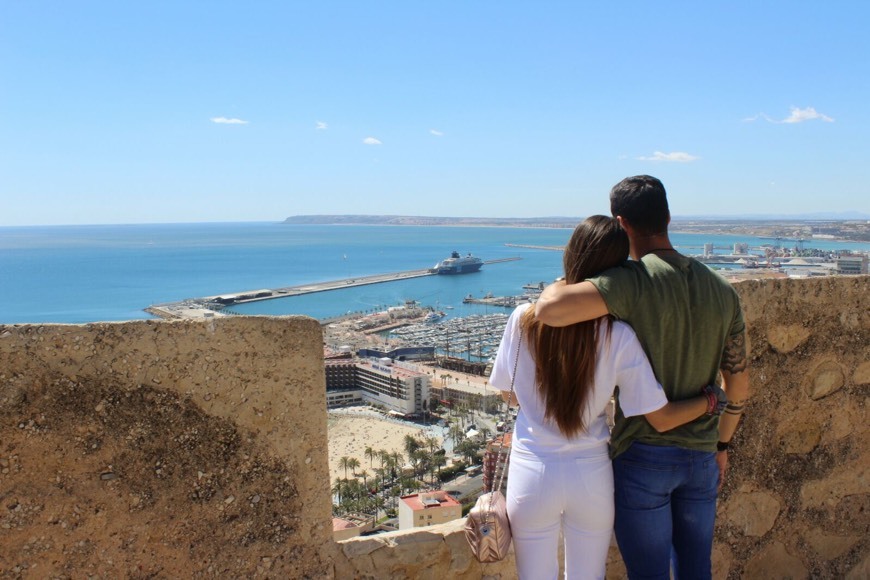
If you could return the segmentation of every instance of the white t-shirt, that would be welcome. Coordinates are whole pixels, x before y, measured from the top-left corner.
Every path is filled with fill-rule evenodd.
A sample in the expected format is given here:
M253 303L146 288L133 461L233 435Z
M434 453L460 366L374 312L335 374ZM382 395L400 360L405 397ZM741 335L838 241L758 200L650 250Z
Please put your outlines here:
M599 326L599 337L593 388L587 397L587 404L583 417L585 431L570 439L563 435L555 422L545 419L545 406L535 381L535 367L525 335L522 340L514 385L514 391L520 405L511 446L540 455L593 448L601 445L609 439L605 411L616 386L620 387L619 399L622 410L626 416L642 415L660 409L668 402L661 386L656 380L650 365L633 330L625 323L614 320L608 341L605 323ZM521 314L532 305L520 305L509 318L490 378L490 383L499 390L510 391L512 374L517 353Z

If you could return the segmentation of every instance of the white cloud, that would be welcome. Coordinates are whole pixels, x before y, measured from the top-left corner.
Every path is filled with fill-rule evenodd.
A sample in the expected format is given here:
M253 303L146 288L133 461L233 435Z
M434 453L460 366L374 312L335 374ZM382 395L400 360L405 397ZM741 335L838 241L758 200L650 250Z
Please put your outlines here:
M328 129L328 127L327 123L318 121L316 123L316 129L319 130L324 130Z
M834 122L834 119L816 111L813 107L808 107L804 109L801 109L797 107L791 107L791 112L790 116L782 121L784 123L797 123L810 120L820 119L826 122Z
M429 133L433 135L439 137L444 135L444 133L438 130L434 129L430 129Z
M368 137L363 140L363 144L370 145L381 145L382 143L381 141L373 137Z
M817 112L814 107L809 107L802 109L798 107L791 107L789 117L781 120L774 119L763 113L762 113L743 119L743 122L753 122L759 119L762 119L768 122L778 124L790 124L813 120L821 120L827 122L834 122L834 119L824 114Z
M667 153L656 151L652 156L646 157L642 156L637 158L639 160L660 162L658 161L687 163L699 159L699 157L683 152L675 152Z
M248 121L236 118L216 117L210 119L213 123L222 124L236 124L243 125L248 124Z
M764 113L759 113L759 114L749 117L742 119L742 122L753 122L759 119L765 120L769 122L776 123L776 121L770 118Z

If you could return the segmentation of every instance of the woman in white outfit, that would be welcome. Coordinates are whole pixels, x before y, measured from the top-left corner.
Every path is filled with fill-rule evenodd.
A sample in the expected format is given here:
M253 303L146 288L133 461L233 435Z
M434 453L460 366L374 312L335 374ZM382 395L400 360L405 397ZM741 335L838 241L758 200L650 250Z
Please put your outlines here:
M669 404L631 327L607 317L562 328L546 327L534 318L534 308L524 304L514 311L507 324L489 382L507 397L516 360L514 394L520 408L513 431L506 497L520 579L549 579L558 577L558 537L564 534L565 578L603 578L613 527L613 478L608 451L609 432L606 420L606 409L617 385L620 405L626 416L644 415L658 431L664 431L703 415L709 408L707 396ZM614 219L604 216L593 216L578 225L563 254L566 282L579 282L627 259L629 251L628 239Z

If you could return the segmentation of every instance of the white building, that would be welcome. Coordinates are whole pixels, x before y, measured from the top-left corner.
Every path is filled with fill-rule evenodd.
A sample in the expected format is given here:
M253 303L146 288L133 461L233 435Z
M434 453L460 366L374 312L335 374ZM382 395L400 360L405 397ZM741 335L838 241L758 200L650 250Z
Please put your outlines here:
M444 523L462 517L462 505L445 491L435 491L409 495L401 497L398 506L399 529L403 530L418 527L424 527Z
M325 360L327 395L327 404L329 408L365 403L378 405L402 415L419 414L428 408L430 378L428 374L420 372L405 364L386 359L350 360Z
M868 259L867 255L854 255L852 256L842 256L836 259L836 269L838 274L859 275L868 273Z

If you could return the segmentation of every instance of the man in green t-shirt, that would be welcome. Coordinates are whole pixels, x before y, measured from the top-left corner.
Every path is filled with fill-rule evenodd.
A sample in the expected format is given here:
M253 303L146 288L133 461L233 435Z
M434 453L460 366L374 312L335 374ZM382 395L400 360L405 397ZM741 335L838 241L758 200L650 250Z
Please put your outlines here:
M665 189L659 179L643 175L624 179L611 190L611 212L628 234L632 260L579 284L555 283L544 290L536 306L536 316L550 326L564 326L610 314L632 325L669 400L675 401L695 396L703 386L712 383L720 375L729 402L722 417L708 415L666 432L657 433L642 416L625 418L618 408L610 442L615 481L616 535L630 578L669 578L670 564L678 578L710 578L712 546L717 494L726 473L728 444L735 431L750 392L745 347L745 327L738 297L728 282L702 264L675 251L666 231L670 218Z

